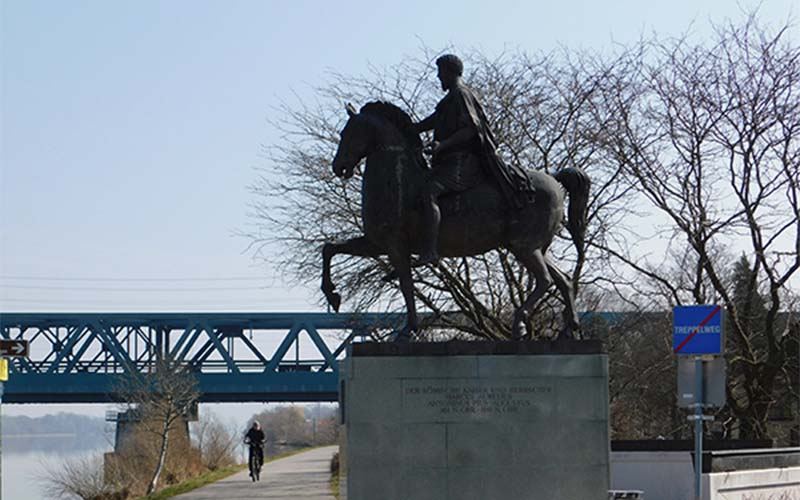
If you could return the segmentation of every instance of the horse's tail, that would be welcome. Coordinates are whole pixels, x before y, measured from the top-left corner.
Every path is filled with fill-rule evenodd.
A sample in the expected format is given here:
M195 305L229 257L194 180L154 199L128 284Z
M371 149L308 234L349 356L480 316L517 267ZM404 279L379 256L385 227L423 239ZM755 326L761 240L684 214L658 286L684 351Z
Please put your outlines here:
M554 175L555 179L564 186L569 196L568 216L566 225L576 247L578 253L578 257L582 258L585 251L585 237L587 222L587 216L589 196L591 181L588 175L581 169L577 167L569 167L561 170Z

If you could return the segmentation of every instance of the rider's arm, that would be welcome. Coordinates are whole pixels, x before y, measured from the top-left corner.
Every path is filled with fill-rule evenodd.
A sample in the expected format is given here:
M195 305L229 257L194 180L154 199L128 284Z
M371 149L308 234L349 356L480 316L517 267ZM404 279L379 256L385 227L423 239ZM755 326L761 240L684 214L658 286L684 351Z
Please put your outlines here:
M473 140L477 136L477 132L474 126L467 126L460 129L447 138L440 142L437 152L442 152Z
M436 119L436 113L434 113L429 116L421 121L415 124L416 129L418 134L420 133L431 130L435 127Z

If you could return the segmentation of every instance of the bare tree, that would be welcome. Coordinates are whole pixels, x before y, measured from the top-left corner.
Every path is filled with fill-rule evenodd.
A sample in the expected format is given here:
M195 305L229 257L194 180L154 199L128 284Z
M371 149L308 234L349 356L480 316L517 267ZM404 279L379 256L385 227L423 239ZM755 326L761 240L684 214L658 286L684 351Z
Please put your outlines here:
M607 142L625 172L628 181L646 202L657 209L669 238L662 241L668 252L681 260L681 273L631 254L620 248L607 249L646 280L643 287L667 296L666 305L720 301L727 311L731 334L727 347L733 377L730 381L728 402L742 437L770 437L766 423L772 408L780 402L777 396L787 361L788 320L780 314L786 312L788 284L800 266L800 190L800 49L787 37L787 26L774 31L760 26L754 13L741 22L718 26L712 46L692 44L687 38L650 41L640 52L639 67L616 92L617 120L610 126ZM747 321L749 301L738 301L733 290L731 247L742 250L750 260L748 293L765 292L765 315L758 327Z
M99 499L116 500L124 500L128 495L128 488L104 475L103 456L87 456L70 458L57 465L51 464L43 464L39 479L42 483L44 492L51 498L78 498L82 500L95 500Z
M564 241L556 241L549 250L557 263L568 262L583 310L609 307L637 314L663 312L675 305L720 301L729 313L730 408L733 416L726 425L743 437L767 437L766 421L773 410L798 394L790 380L794 301L790 285L800 264L798 178L800 123L800 58L784 27L772 31L759 26L754 13L740 22L718 26L711 45L654 36L607 56L568 50L546 55L505 54L492 58L475 51L466 55L466 80L482 98L506 162L553 172L566 165L584 168L593 180L587 239L577 253ZM359 183L336 179L329 169L344 119L341 103L386 100L399 105L417 119L428 114L440 95L431 74L436 53L426 49L390 68L371 68L366 76L334 74L316 89L317 101L285 105L276 112L275 126L283 132L283 140L264 149L269 164L254 187L252 242L258 249L282 248L269 256L298 281L312 284L319 274L321 243L362 234ZM501 249L483 256L444 260L441 266L416 270L416 299L439 317L438 324L469 338L507 339L509 314L532 289L531 277ZM396 307L397 288L380 280L389 270L387 261L344 257L334 263L334 278L354 309ZM764 291L766 313L757 328L743 319L749 314L736 305L732 276L737 254L743 251L751 262L750 291ZM558 298L549 294L539 305L527 330L543 338L556 329ZM672 401L664 386L648 384L643 372L618 383L624 388L643 387ZM662 343L644 344L644 360L664 351ZM659 363L659 376L671 377L675 365ZM677 421L673 415L653 433L667 429Z
M139 419L137 429L155 438L158 450L156 463L153 469L146 491L148 495L155 491L166 461L171 435L179 430L180 426L185 425L185 419L190 408L199 398L196 379L186 368L167 357L159 359L149 372L130 372L122 381L118 390L120 396Z
M272 444L281 443L293 446L306 446L312 443L312 433L311 422L307 421L304 414L303 408L299 406L281 406L270 410L266 410L254 416L254 420L258 421L264 430L267 442Z
M239 443L238 433L225 426L214 413L204 412L200 420L193 425L193 432L197 446L199 449L204 466L211 470L215 470L236 463L235 451Z
M611 421L612 439L633 439L680 438L682 432L689 427L676 405L676 363L671 351L671 327L668 315L659 312L653 313L629 312L616 316L610 321L603 321L601 317L596 319L587 327L601 330L595 334L604 340L609 360L609 398Z
M314 422L315 426L313 440L313 445L330 445L338 443L340 426L336 416L326 418L318 419Z

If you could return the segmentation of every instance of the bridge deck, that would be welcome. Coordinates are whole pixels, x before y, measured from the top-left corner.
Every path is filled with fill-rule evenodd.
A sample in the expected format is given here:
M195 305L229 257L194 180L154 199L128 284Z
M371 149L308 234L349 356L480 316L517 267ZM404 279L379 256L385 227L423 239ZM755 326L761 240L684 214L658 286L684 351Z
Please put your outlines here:
M28 340L31 354L28 358L10 358L10 379L5 385L4 403L48 403L109 402L119 400L120 380L132 372L147 373L153 370L159 359L169 358L184 365L196 375L203 402L292 401L336 401L338 392L338 364L351 340L356 338L378 340L402 324L406 316L399 314L367 313L328 314L324 313L0 313L0 339Z

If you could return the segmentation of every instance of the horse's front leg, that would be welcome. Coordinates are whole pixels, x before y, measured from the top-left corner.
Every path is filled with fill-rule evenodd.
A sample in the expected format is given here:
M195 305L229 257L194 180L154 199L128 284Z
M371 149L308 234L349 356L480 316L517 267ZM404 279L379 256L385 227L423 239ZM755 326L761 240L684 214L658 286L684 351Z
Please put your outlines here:
M380 250L370 243L363 235L362 237L354 238L341 243L327 243L323 245L322 251L323 261L321 289L325 296L327 301L334 311L338 312L341 302L341 295L335 291L336 288L331 278L331 261L334 256L340 254L369 257L376 257L381 254Z

